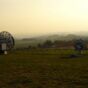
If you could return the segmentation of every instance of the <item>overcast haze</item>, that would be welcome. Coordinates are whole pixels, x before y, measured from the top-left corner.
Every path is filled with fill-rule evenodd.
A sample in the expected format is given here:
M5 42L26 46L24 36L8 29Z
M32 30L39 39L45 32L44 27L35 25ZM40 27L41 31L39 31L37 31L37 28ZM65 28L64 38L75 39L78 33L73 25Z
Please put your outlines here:
M87 33L88 27L88 0L0 0L0 31L4 31L2 30L8 31L14 35L17 36L33 36L47 34L49 33L50 34L62 32L73 33L71 32L77 33L75 32L86 31Z

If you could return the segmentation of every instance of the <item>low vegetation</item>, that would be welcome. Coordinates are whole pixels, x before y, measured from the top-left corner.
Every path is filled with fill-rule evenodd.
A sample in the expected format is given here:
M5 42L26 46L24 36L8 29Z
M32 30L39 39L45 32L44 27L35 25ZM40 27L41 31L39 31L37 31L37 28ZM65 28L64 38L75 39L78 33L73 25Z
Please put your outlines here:
M87 88L88 86L88 55L87 57L88 51L85 51L84 50L83 55L76 57L70 57L70 56L75 54L76 52L73 50L68 50L50 49L32 49L30 50L25 50L21 51L21 50L16 51L12 51L7 54L9 55L0 55L0 88Z

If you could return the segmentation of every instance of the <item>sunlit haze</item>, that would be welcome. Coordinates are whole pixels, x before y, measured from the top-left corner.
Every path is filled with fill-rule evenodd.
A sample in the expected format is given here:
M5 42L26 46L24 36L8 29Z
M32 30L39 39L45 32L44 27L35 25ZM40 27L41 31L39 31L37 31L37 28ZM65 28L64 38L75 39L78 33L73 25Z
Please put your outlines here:
M28 37L35 36L48 34L61 33L73 33L86 31L87 33L88 27L88 0L0 0L0 31L4 31L2 30L8 31L14 35L19 37L19 36L21 37L30 36Z

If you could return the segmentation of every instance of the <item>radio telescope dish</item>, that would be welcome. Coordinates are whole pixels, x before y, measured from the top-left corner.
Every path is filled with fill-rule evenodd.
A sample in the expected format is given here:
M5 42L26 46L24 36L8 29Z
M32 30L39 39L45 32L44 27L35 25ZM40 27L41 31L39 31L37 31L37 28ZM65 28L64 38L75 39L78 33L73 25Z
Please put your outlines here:
M80 39L78 40L76 40L74 46L75 50L79 51L80 55L81 53L81 51L86 49L86 45L84 41L85 40Z
M5 51L10 50L14 47L15 43L13 36L8 32L4 31L3 31L1 32L0 33L0 49L1 51Z

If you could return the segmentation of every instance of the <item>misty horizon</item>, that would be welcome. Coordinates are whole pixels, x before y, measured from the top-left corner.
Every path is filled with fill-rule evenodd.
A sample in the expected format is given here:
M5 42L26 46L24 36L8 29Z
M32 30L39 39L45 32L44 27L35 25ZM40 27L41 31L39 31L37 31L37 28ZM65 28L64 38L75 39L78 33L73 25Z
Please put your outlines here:
M63 32L53 33L39 34L35 35L27 34L18 35L14 35L15 38L17 39L30 38L42 37L45 36L43 37L48 36L54 36L52 35L65 36L71 35L78 36L88 36L88 32L86 31L82 32L84 31L80 32L72 33Z

